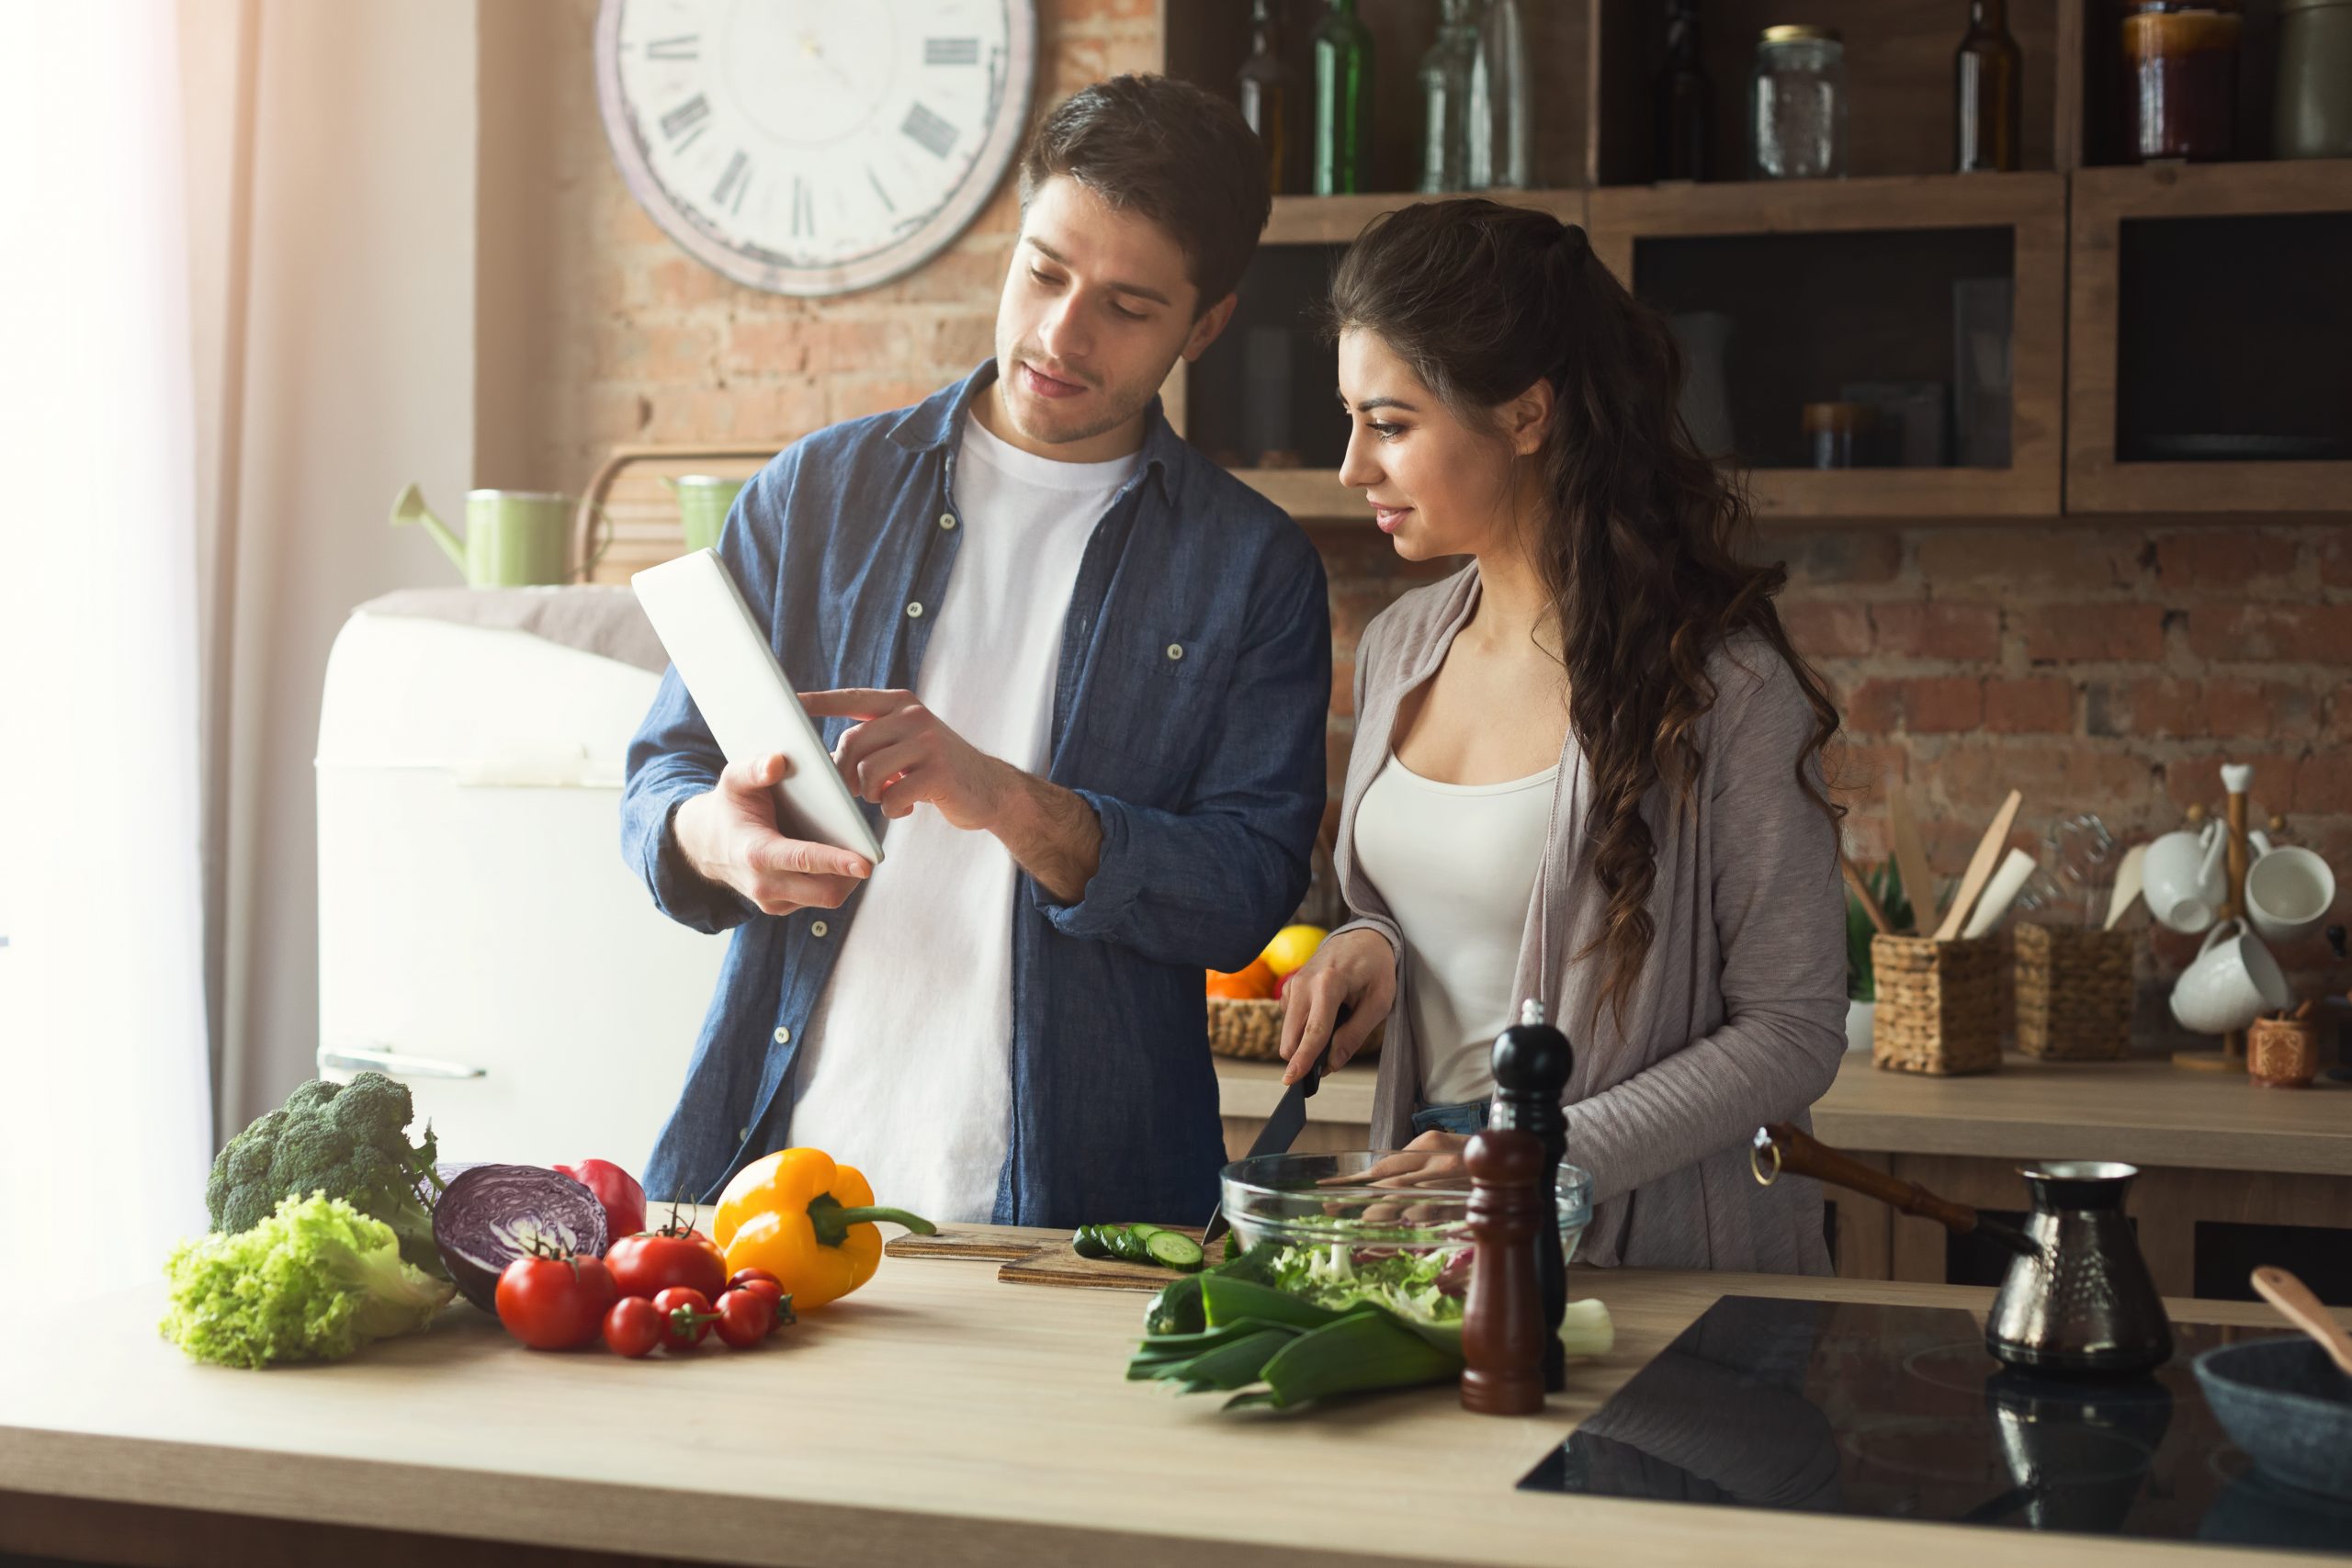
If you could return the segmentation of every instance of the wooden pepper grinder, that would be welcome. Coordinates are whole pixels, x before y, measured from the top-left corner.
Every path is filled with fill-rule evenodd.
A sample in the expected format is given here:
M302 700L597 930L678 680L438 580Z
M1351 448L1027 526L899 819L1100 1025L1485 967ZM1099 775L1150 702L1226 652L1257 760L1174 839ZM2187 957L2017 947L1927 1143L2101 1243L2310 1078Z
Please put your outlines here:
M1463 1343L1465 1367L1461 1379L1461 1404L1473 1413L1510 1416L1540 1413L1544 1408L1544 1343L1557 1335L1545 1327L1532 1239L1550 1212L1535 1184L1543 1160L1542 1145L1533 1134L1522 1131L1489 1129L1472 1137L1464 1153L1473 1185L1467 1212L1476 1254L1464 1308Z
M1562 1032L1545 1022L1544 1004L1536 998L1523 999L1519 1022L1497 1037L1490 1064L1497 1090L1490 1125L1496 1129L1524 1132L1537 1138L1543 1155L1534 1185L1543 1218L1532 1241L1547 1335L1544 1355L1544 1386L1549 1393L1565 1390L1565 1348L1558 1337L1566 1303L1566 1266L1557 1213L1558 1173L1566 1156L1566 1134L1563 1099L1575 1057L1571 1043Z

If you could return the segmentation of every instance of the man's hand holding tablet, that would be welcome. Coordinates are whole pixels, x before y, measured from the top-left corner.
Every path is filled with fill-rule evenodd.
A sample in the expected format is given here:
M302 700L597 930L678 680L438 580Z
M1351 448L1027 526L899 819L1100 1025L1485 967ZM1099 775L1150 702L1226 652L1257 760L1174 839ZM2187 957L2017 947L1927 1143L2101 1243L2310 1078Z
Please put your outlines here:
M787 758L779 753L727 764L715 789L681 804L672 821L676 843L693 869L707 880L729 887L769 915L785 915L806 907L839 908L873 868L859 853L783 835L775 824L775 789L791 767Z

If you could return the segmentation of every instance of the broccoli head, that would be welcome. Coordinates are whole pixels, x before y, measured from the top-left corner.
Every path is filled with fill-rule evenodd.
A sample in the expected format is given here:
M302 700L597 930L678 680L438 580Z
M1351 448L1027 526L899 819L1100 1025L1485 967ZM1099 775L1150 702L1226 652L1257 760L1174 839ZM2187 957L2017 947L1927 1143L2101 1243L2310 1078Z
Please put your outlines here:
M282 1108L257 1118L218 1153L207 1184L207 1206L214 1229L232 1235L246 1232L271 1215L281 1200L319 1192L343 1200L393 1229L404 1260L433 1274L447 1276L434 1241L429 1204L440 1183L434 1168L435 1141L429 1128L421 1145L411 1145L405 1132L414 1108L409 1089L379 1073L362 1072L348 1086L318 1079L297 1087Z

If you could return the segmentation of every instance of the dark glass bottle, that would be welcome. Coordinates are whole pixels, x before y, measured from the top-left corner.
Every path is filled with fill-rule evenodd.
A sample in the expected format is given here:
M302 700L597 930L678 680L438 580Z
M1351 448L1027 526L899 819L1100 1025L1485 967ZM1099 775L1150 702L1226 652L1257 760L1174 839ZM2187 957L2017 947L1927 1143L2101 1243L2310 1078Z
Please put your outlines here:
M1702 67L1698 23L1698 0L1667 0L1666 56L1653 85L1654 119L1654 178L1660 180L1702 180L1706 177L1708 148L1712 129L1712 85Z
M1331 0L1311 38L1316 89L1312 188L1317 196L1358 193L1371 189L1371 112L1373 46L1369 31L1355 13L1355 0Z
M1270 194L1283 194L1287 73L1282 61L1280 28L1272 0L1253 0L1250 51L1238 73L1238 95L1241 113L1264 146Z
M2015 171L2021 166L2021 51L2007 28L2007 0L1971 0L1969 27L1955 57L1955 168L1960 172Z

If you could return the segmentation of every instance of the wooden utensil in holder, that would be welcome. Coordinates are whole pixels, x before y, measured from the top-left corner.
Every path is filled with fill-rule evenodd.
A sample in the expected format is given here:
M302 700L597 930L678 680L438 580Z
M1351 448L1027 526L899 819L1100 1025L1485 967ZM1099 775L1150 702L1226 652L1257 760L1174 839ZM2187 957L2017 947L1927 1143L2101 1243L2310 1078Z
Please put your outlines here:
M1871 948L1876 1000L1872 1027L1872 1062L1879 1068L1946 1077L1996 1070L2001 1063L2001 953L1994 937L1950 941L1883 934L1873 935Z

